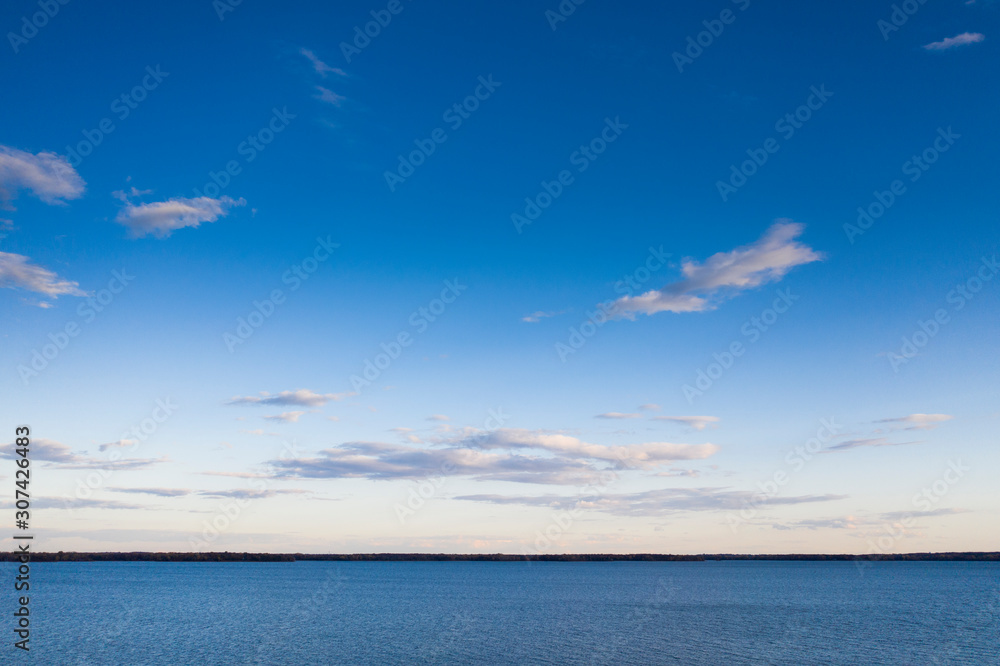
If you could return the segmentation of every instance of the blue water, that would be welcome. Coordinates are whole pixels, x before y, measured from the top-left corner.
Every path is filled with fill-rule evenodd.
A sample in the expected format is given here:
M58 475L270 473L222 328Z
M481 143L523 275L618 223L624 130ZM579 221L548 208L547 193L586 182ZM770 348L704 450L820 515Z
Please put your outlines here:
M858 565L852 562L571 563L376 562L364 563L293 562L287 563L34 563L31 570L32 646L30 656L12 649L12 595L5 591L2 608L4 645L0 647L0 663L81 664L727 664L1000 664L1000 563L883 562ZM12 564L1 564L0 582L6 590L14 575Z

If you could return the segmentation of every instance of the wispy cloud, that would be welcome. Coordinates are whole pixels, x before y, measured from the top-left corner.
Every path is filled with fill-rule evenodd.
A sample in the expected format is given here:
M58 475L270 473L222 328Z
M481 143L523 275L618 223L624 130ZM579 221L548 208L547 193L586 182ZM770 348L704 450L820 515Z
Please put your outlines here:
M325 78L328 73L332 73L341 76L346 76L346 73L340 68L330 66L319 58L314 52L306 48L301 48L299 53L308 59L311 63L315 72Z
M189 489L153 488L108 488L107 490L120 493L139 494L145 494L162 497L176 497L190 495L193 491Z
M199 493L201 496L217 498L258 499L264 499L287 494L308 494L309 491L293 489L269 490L237 489L236 490L216 491L203 491Z
M137 444L136 440L121 439L119 440L99 445L98 449L102 452L110 449L131 447Z
M916 413L904 417L883 419L876 421L878 423L898 424L902 426L904 430L930 430L935 428L942 423L951 420L954 416L945 414L928 414Z
M612 304L612 313L616 316L632 319L638 314L651 315L660 312L700 312L715 309L722 302L730 299L742 292L781 279L795 267L822 260L822 255L796 240L803 233L804 225L782 219L770 227L758 241L731 251L717 253L701 263L691 259L683 260L681 268L683 279L637 296L622 297Z
M7 146L0 145L0 201L6 206L17 197L19 191L25 190L47 204L64 204L68 200L80 198L85 191L85 182L65 158L51 152L42 152L34 154Z
M20 289L42 294L51 298L56 298L61 295L86 296L86 292L80 289L78 283L60 278L55 272L32 263L29 257L15 253L0 252L0 287Z
M35 438L31 440L30 455L32 461L38 461L63 463L78 461L81 457L71 451L69 446L57 441L41 438ZM12 441L11 443L0 446L0 453L5 458L17 458L16 449L20 448Z
M843 529L854 530L858 528L860 521L853 516L847 516L843 518L819 519L811 519L796 521L789 523L778 523L772 524L772 529L785 530L797 530L806 529L810 530L829 529Z
M315 87L319 94L314 95L314 98L326 103L339 107L346 99L345 97L334 92L322 86L317 85Z
M635 413L607 412L595 416L595 418L602 419L618 420L623 419L631 419L640 418L641 414Z
M879 520L886 522L895 522L905 520L909 518L922 518L947 516L961 514L971 512L967 509L957 508L941 508L925 511L904 511L890 512L879 514Z
M662 408L659 404L649 403L645 404L639 406L638 408L643 411L658 411Z
M146 469L155 465L169 461L167 457L142 459L136 458L127 458L112 460L93 458L75 453L66 445L57 441L45 439L33 439L31 446L31 457L33 461L54 463L51 467L61 469L100 469L131 470ZM0 455L5 458L17 458L16 446L13 442L0 447Z
M235 397L229 400L227 404L248 404L316 407L324 405L331 401L339 401L357 394L352 392L321 394L308 389L300 389L293 391L284 391L274 394L264 391L260 392L259 396Z
M543 319L558 316L566 313L568 310L554 311L540 311L540 310L522 317L521 321L529 323L536 323Z
M722 419L712 416L654 416L652 420L672 422L684 425L700 431L710 427L714 427Z
M484 494L459 496L454 499L502 504L510 504L550 508L556 510L584 509L624 516L653 517L671 513L690 511L729 511L740 510L759 493L752 491L739 491L722 488L697 488L691 489L673 488L626 494L613 494L585 497L549 495L537 496L504 496L493 494ZM784 497L776 497L769 500L768 505L789 505L840 500L847 496L827 494Z
M922 47L926 50L935 51L940 51L971 44L981 42L986 38L982 33L974 33L966 32L955 36L947 38L940 41L927 44Z
M842 451L856 448L898 446L916 444L921 442L892 442L885 438L868 438L866 439L856 439L848 440L838 444L827 447L824 452Z
M293 423L298 422L299 418L307 412L303 411L288 411L290 412L285 412L275 415L265 415L263 418L267 420L277 421L287 423Z
M675 461L704 459L714 454L719 448L712 444L691 445L662 442L609 446L588 443L567 435L525 430L501 429L488 432L466 428L460 433L436 441L444 446L432 448L373 442L349 442L321 451L317 457L273 460L267 463L279 471L279 477L324 478L415 479L431 475L468 476L478 480L500 480L525 483L576 484L593 480L612 463L619 463L627 469L652 470Z
M568 457L620 463L631 469L650 469L669 462L680 460L695 460L708 458L719 450L719 446L712 444L695 445L679 443L659 442L607 446L585 442L575 437L557 433L505 428L478 435L468 440L480 449L537 449Z
M37 509L64 509L71 510L91 508L105 510L109 509L126 510L149 510L149 506L121 502L114 500L108 500L76 498L59 499L51 498L37 498L32 500L32 508ZM0 502L0 508L13 508L14 502Z
M210 223L228 215L231 208L245 205L246 201L242 198L235 200L225 195L217 199L204 196L195 198L172 198L165 201L135 205L128 199L130 195L120 191L114 194L124 201L124 207L114 220L129 229L129 236L135 238L150 235L165 239L178 229L189 227L197 228L201 223Z

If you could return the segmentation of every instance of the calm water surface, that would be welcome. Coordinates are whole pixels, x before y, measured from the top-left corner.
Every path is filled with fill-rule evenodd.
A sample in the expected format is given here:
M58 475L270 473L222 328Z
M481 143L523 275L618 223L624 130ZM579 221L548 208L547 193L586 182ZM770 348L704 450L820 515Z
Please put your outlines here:
M866 563L862 570L853 562L572 563L346 563L302 562L288 563L34 563L31 570L32 652L15 655L12 648L11 595L4 592L5 644L1 663L78 664L531 664L1000 664L1000 563ZM13 580L13 565L1 565L0 577Z

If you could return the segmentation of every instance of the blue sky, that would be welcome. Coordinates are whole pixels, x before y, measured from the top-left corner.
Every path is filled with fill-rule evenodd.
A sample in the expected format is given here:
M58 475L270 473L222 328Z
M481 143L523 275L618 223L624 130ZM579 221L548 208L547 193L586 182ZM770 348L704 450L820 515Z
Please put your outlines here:
M530 552L847 552L994 549L996 448L997 230L995 41L998 7L983 0L858 8L747 1L626 5L516 2L483 6L434 6L418 3L287 3L281 9L198 1L152 7L120 2L99 13L77 3L48 7L20 0L4 8L0 116L0 366L7 427L28 423L36 438L36 532L50 549Z

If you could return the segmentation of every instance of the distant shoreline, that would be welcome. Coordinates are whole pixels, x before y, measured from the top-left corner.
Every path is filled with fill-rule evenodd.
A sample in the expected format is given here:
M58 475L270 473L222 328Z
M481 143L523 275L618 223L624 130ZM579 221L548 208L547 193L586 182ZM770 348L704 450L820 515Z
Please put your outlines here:
M126 561L169 562L282 562L315 561L364 562L381 561L439 562L456 561L483 562L695 562L727 561L925 561L1000 562L1000 552L956 552L881 554L712 554L690 555L662 554L564 554L542 555L486 554L371 553L351 554L268 553L226 552L39 552L31 553L31 562L103 562ZM1 561L17 562L18 554L7 551Z

